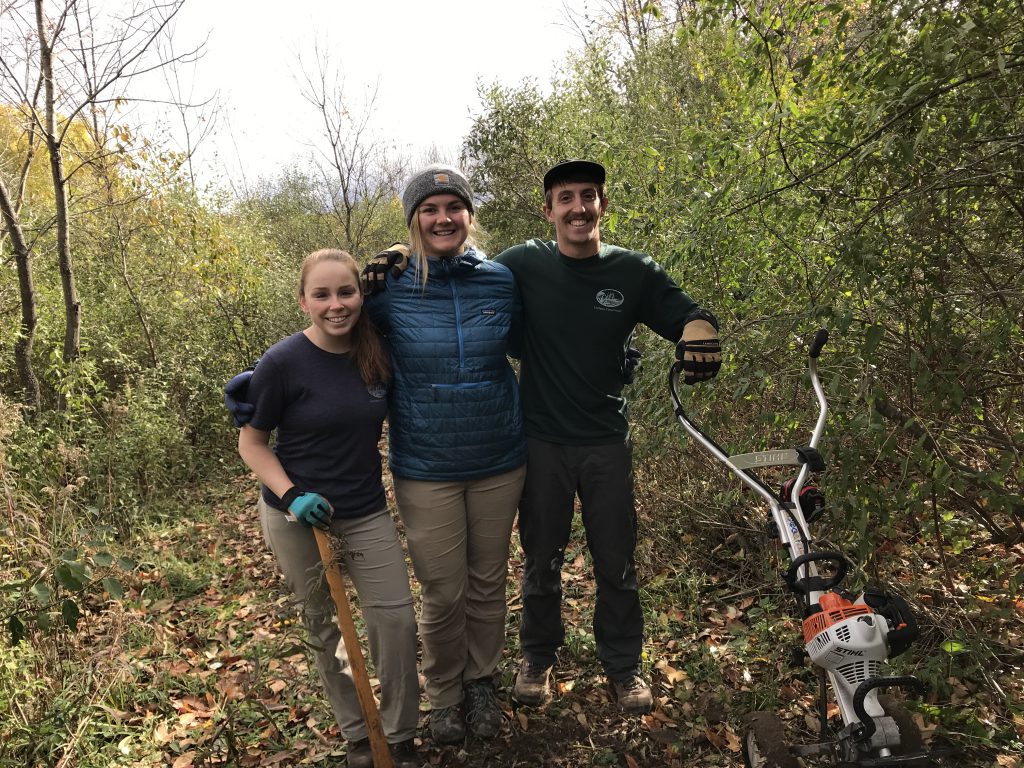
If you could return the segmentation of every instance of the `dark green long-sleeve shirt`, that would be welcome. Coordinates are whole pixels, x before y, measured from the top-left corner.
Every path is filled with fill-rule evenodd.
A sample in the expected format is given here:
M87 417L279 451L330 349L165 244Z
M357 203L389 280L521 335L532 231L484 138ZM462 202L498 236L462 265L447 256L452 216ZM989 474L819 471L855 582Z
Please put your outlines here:
M571 445L606 444L619 441L628 434L627 404L622 395L622 367L625 346L636 324L641 322L669 341L679 341L686 317L699 307L649 255L605 244L595 256L577 260L561 255L555 242L534 239L506 250L495 258L513 272L523 301L525 329L522 346L520 384L527 436L551 442Z

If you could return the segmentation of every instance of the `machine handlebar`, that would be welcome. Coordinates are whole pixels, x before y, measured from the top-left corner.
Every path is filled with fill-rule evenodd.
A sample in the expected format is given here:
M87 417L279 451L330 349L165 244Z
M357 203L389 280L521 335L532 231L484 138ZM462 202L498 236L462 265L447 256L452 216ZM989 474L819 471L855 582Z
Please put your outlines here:
M809 357L817 359L828 340L829 334L827 329L822 328L817 331L811 345L809 353Z

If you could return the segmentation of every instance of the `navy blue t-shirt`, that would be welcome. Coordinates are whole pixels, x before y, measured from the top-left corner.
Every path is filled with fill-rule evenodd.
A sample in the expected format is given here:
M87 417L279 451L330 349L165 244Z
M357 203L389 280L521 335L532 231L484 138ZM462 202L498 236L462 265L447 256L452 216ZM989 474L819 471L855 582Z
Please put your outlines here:
M262 357L252 377L248 392L256 410L249 424L258 430L278 432L273 449L290 479L300 490L319 493L333 505L336 517L355 518L378 511L387 506L381 476L381 457L378 446L387 409L387 387L383 384L366 387L348 354L331 353L321 349L300 332L273 345ZM262 491L264 500L273 507L284 509L280 499L264 486Z

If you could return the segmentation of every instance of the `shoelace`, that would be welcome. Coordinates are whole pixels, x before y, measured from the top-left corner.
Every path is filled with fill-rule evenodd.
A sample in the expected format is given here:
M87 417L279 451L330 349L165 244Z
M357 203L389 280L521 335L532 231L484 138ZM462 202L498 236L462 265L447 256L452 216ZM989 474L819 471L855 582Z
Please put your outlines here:
M634 676L620 682L620 685L624 691L632 691L643 687L643 682L638 676Z
M431 719L436 719L437 721L441 721L456 713L458 709L458 705L454 705L452 706L439 708L432 711L431 715Z

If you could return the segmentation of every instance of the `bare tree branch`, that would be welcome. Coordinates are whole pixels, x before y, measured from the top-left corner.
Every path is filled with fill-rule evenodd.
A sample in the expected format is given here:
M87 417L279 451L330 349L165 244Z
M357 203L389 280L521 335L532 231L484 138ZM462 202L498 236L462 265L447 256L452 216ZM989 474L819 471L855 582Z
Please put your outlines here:
M343 79L332 66L328 54L320 44L314 46L315 66L311 69L302 65L302 96L318 112L326 145L319 152L322 162L317 166L325 191L325 201L337 224L341 246L358 255L367 242L384 206L397 195L398 187L405 170L404 162L394 156L394 151L375 135L369 126L378 94L376 86L360 107L352 109L346 96Z

